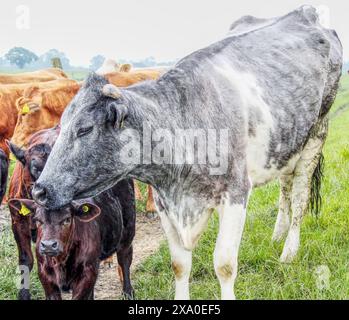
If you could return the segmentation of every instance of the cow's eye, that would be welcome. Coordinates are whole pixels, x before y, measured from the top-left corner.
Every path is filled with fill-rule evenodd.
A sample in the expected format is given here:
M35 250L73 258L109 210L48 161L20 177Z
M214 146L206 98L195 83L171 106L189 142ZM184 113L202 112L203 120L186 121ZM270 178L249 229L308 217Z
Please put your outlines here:
M31 163L31 167L30 172L34 179L37 180L39 177L41 173L41 170L38 169L34 163Z
M43 222L40 220L36 219L35 222L37 228L38 228L43 225Z
M64 219L62 223L63 226L67 226L71 224L71 218L70 217L65 219Z
M92 132L93 128L93 126L90 127L80 128L77 133L77 137L81 137L88 134Z

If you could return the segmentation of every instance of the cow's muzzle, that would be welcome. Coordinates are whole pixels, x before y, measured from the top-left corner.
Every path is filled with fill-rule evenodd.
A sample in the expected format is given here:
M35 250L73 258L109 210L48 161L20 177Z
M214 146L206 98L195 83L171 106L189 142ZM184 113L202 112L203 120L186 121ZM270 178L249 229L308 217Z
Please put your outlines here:
M62 246L59 240L53 239L51 240L42 240L40 243L39 247L39 251L41 255L46 255L52 257L60 255L63 252L62 247Z

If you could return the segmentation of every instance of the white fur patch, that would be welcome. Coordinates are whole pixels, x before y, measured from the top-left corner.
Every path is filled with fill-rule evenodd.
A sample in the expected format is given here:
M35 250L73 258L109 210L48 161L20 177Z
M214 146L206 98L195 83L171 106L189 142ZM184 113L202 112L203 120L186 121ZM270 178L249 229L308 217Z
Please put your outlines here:
M167 238L170 251L171 255L172 265L175 270L175 281L176 285L175 294L175 300L187 300L190 298L189 291L189 280L192 262L192 253L184 248L183 247L178 236L177 230L175 229L173 225L164 212L159 211L161 222Z
M215 270L221 286L221 298L224 300L231 300L235 299L234 288L235 279L237 274L238 262L238 253L245 222L246 214L246 209L243 205L237 204L230 205L229 199L226 199L219 209L219 216L220 220L219 225L219 230L214 255L214 262Z
M253 74L239 72L235 70L229 65L220 59L217 64L216 70L227 79L231 82L233 87L239 92L241 101L241 109L245 111L245 122L247 127L249 113L254 114L259 114L259 122L255 129L255 134L251 136L247 137L247 164L249 176L254 186L262 185L277 178L282 174L293 171L296 164L299 159L300 155L294 155L284 169L278 170L275 165L270 168L264 168L267 163L270 141L270 133L274 130L275 124L272 117L270 107L263 99L263 90L258 84L256 79ZM278 144L277 150L281 150L281 144ZM246 133L248 132L248 128L246 128Z

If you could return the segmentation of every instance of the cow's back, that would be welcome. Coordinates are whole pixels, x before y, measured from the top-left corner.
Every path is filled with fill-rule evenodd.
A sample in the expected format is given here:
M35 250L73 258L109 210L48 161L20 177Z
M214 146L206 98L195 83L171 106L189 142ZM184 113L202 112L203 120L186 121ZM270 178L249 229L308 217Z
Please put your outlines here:
M174 97L175 101L167 106L171 115L171 124L183 128L210 128L219 130L226 129L230 132L230 157L239 161L237 155L242 156L247 153L248 163L259 161L254 171L267 170L270 177L274 177L283 168L288 166L291 159L300 153L310 135L312 128L329 109L334 99L342 65L342 48L340 42L334 32L321 26L315 9L307 5L282 17L256 24L254 18L250 30L245 24L241 30L206 48L197 51L179 61L175 67L160 78L156 83L165 97ZM166 124L168 120L165 117L158 122Z
M285 16L270 20L260 26L253 21L250 32L245 25L242 32L228 36L224 39L204 49L197 51L185 58L177 64L175 70L172 70L163 77L183 88L181 95L187 95L186 100L190 101L190 109L194 121L199 117L198 112L203 112L203 120L225 125L241 113L241 108L250 109L252 103L260 105L260 101L253 101L253 96L259 95L276 118L286 114L294 116L296 121L304 117L305 112L309 124L314 122L319 116L321 104L328 87L332 87L341 74L342 50L340 43L334 32L323 28L318 22L318 18L314 8L305 6ZM204 105L209 105L212 114L205 113ZM200 93L195 97L195 90ZM329 78L336 79L328 82ZM228 118L228 121L220 121Z
M31 72L27 72L18 74L0 74L0 84L21 84L35 82L45 82L64 78L68 78L66 74L61 69L55 68L48 68L50 69L45 69Z

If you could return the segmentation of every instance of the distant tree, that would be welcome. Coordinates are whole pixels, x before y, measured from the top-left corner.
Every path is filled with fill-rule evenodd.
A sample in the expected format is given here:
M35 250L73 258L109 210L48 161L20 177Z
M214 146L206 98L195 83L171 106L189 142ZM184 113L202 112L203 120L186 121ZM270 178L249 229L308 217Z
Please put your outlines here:
M68 69L72 66L70 66L70 61L65 54L65 53L60 51L56 49L50 49L50 50L40 56L36 66L38 68L44 68L51 67L52 65L52 59L59 58L61 62L63 69Z
M105 57L101 55L97 55L93 57L92 57L90 61L90 65L89 67L92 71L96 71L98 69L102 66L104 61L105 61Z
M22 47L15 47L11 49L10 49L6 55L5 54L5 58L12 64L15 65L19 68L21 69L27 64L29 64L37 60L38 60L38 56L34 53L29 50Z

